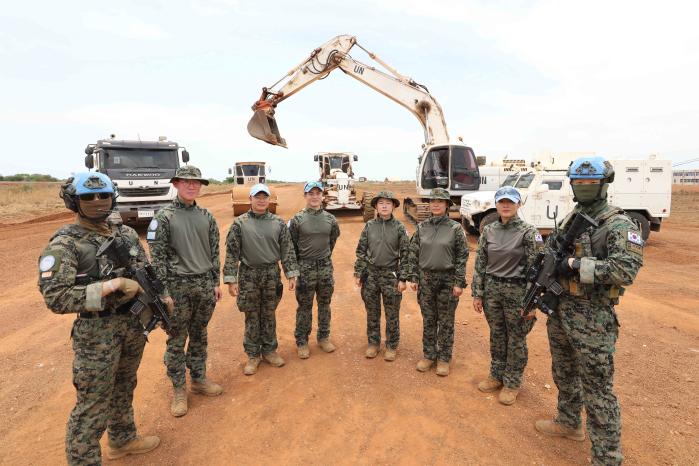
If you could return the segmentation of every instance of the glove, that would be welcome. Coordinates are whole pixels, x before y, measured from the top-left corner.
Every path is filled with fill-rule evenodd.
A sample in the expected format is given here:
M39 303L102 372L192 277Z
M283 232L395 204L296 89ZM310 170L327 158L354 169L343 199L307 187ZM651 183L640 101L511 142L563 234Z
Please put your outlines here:
M122 292L129 300L136 296L139 292L143 292L143 290L139 284L135 281L127 278L121 277L121 281L116 288L117 290Z
M576 273L580 270L580 259L574 259L573 263L573 269L568 265L569 259L573 259L572 257L567 257L563 259L556 269L559 277L566 278L574 277ZM575 266L577 262L577 268Z

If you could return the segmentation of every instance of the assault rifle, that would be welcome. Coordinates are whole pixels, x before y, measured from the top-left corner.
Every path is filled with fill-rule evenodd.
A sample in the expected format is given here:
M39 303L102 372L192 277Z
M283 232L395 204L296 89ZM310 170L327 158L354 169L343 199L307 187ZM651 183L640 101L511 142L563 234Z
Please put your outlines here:
M131 303L130 312L136 316L140 317L142 312L147 308L151 309L152 315L147 323L143 325L143 334L147 338L150 333L159 324L167 334L174 337L178 335L178 331L172 326L172 322L168 313L167 307L160 297L165 288L161 280L157 278L154 268L149 264L139 267L132 266L133 261L128 249L123 240L114 233L99 248L96 255L106 254L118 265L121 270L115 271L102 271L102 276L120 276L137 281L144 292L139 292Z
M526 277L528 284L527 291L522 302L521 314L525 319L536 308L550 316L555 312L558 306L559 297L564 290L559 282L557 270L562 262L574 254L574 242L587 228L599 226L596 221L582 212L578 212L573 216L565 233L561 236L556 234L552 241L547 241L543 251L539 252L535 261L528 271Z

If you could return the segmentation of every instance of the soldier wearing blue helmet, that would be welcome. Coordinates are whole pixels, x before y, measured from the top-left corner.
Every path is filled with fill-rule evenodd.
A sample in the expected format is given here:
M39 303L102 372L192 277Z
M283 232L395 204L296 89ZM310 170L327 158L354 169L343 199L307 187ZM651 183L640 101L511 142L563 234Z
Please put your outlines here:
M517 398L528 359L527 336L532 329L535 321L522 319L519 312L526 290L526 273L534 263L542 244L542 238L537 229L520 218L518 212L521 202L521 196L518 190L511 186L503 186L495 192L495 203L499 219L484 227L478 242L472 287L473 304L475 312L484 313L490 329L490 345L491 361L489 377L477 384L481 392L494 392L502 387L498 397L499 402L505 405L512 405Z
M133 299L141 290L137 282L123 277L112 278L114 271L131 266L142 266L148 261L136 232L128 226L109 223L107 219L115 204L116 192L112 182L104 173L77 173L61 186L60 195L67 208L77 213L76 222L63 227L54 234L39 259L39 288L48 307L56 314L76 313L77 317L73 323L72 336L74 356L73 383L77 393L77 401L69 419L66 434L66 454L68 464L101 464L100 439L106 429L109 437L107 457L111 459L151 451L159 445L157 436L139 437L134 421L132 402L137 372L146 342L139 318L129 312ZM129 251L128 257L114 257L101 250L108 241L118 242L124 246L122 250ZM167 298L168 307L173 302Z
M607 203L607 187L615 179L612 165L602 157L581 157L570 164L568 174L577 204L571 213L560 223L559 234L564 234L574 214L581 212L593 218L598 225L583 232L575 241L575 254L562 262L558 270L558 281L564 289L556 312L548 319L547 328L552 358L553 379L558 389L558 412L554 420L538 420L534 427L544 434L581 441L585 438L581 420L582 406L587 411L587 428L592 445L592 463L596 465L617 465L623 461L620 440L621 425L619 404L613 392L614 354L619 325L614 308L627 286L632 284L642 264L644 242L638 227L622 210Z

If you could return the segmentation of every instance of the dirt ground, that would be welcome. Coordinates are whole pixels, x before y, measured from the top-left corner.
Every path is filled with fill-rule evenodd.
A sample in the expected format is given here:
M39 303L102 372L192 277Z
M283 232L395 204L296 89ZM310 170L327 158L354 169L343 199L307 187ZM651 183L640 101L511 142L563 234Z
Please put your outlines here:
M334 254L336 286L333 302L332 339L338 346L336 353L324 354L313 344L311 358L303 361L296 358L293 335L295 299L286 291L277 312L280 353L288 362L282 369L263 364L257 375L248 378L241 373L245 357L242 346L243 317L228 294L218 305L209 327L209 377L223 385L225 393L216 399L190 395L190 412L177 420L169 414L171 388L162 363L164 332L154 332L143 357L134 401L137 424L142 434L159 434L163 442L157 450L144 456L119 460L124 465L221 464L480 464L587 465L591 444L545 438L533 429L534 420L554 416L557 392L551 376L545 317L541 316L530 337L530 359L523 388L515 406L501 406L494 395L480 394L475 385L489 372L488 329L483 316L473 313L468 289L458 307L452 374L446 378L416 372L415 363L421 356L421 319L415 293L405 292L401 313L401 342L396 362L364 359L366 332L363 305L351 278L354 250L363 224L359 216L339 217L342 234ZM686 209L652 235L645 251L645 266L617 309L622 327L617 348L615 387L622 406L624 451L628 464L695 464L699 455L699 318L699 228L694 211L699 191L690 190L682 202ZM76 398L71 382L72 349L69 336L73 317L56 315L47 310L37 289L37 258L53 232L72 218L60 209L28 223L0 225L0 374L0 465L63 464L65 423ZM223 240L232 221L228 194L212 194L200 200L217 217ZM303 206L301 184L279 186L279 214L286 219ZM469 282L471 277L475 239L470 237ZM412 194L412 185L395 186L400 195Z

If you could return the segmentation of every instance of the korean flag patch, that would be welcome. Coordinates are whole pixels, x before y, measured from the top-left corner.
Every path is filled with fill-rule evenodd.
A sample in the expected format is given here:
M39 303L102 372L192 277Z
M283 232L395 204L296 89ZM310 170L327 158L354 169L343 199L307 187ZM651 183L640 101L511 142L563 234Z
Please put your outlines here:
M627 240L630 242L639 246L643 246L644 242L640 234L636 232L628 231Z

